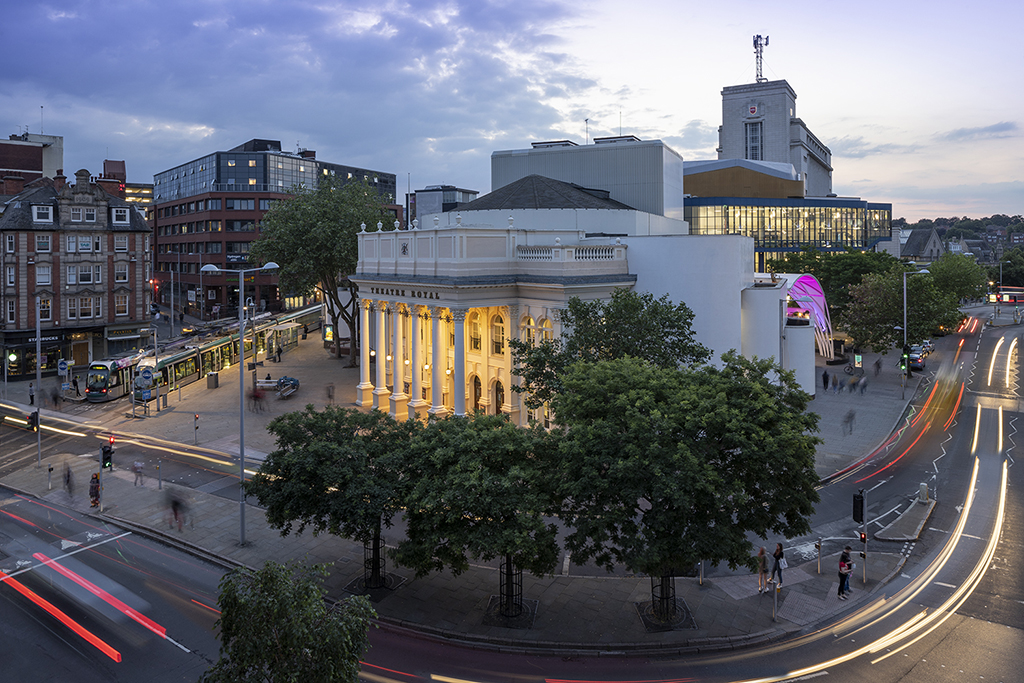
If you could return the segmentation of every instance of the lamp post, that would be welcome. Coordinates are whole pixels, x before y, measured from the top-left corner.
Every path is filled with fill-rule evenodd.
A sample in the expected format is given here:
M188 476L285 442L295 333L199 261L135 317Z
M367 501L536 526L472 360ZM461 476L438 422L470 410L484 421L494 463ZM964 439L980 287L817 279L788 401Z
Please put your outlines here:
M201 272L213 273L228 272L237 272L239 277L239 297L238 301L239 319L239 395L240 429L239 454L240 468L239 498L240 508L240 545L245 545L245 494L244 490L245 466L244 418L245 414L244 385L245 374L244 331L245 324L244 317L244 281L246 273L267 270L273 270L279 267L275 262L268 262L264 267L232 271L220 268L212 264L208 264L202 267Z
M15 352L12 351L5 354L4 359L4 399L8 400L8 386L7 388L9 369L9 362L16 361L17 357Z
M928 274L930 271L923 269L918 271L903 271L903 334L904 342L903 347L906 348L908 340L907 333L907 275L922 274ZM907 362L907 366L902 373L901 382L901 400L905 400L905 382L909 366L909 356ZM901 348L901 353L904 351Z

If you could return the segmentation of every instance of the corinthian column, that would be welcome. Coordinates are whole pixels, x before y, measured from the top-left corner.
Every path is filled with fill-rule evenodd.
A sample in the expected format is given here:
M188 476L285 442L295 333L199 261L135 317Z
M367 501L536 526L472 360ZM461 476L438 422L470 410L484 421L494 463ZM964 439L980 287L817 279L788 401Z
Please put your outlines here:
M360 406L370 405L373 401L372 391L374 387L370 380L370 337L369 312L372 302L363 298L359 303L360 312L359 335L360 357L360 382L357 386L356 404Z
M390 414L397 419L407 419L407 410L408 396L404 391L406 368L404 361L404 317L408 315L407 310L401 304L396 304L392 318L394 335L392 348L393 378L393 385L390 400Z
M443 383L447 357L446 346L447 339L442 343L442 307L431 307L430 312L432 348L431 367L431 405L427 414L439 417L447 416L447 410L443 402Z
M423 308L419 306L410 306L412 327L411 332L412 337L411 350L411 392L408 415L409 419L417 419L425 417L429 404L423 398L422 376L423 370L423 358L421 336L421 323L425 314Z
M372 405L374 409L386 410L390 393L387 387L386 370L387 363L386 330L385 322L386 304L378 301L375 306L376 316L376 346L375 350L376 364L376 388L372 391L373 397Z
M467 313L467 309L451 309L454 325L455 342L454 349L453 388L453 407L455 415L465 416L466 410L465 330L464 329L465 317Z

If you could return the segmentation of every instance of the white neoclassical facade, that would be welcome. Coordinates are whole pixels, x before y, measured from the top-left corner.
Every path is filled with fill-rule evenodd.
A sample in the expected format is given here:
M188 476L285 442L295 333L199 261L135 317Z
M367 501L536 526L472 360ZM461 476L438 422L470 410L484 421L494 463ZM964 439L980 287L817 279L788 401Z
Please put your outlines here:
M798 369L798 380L813 392L814 372L813 330L787 327L786 280L768 281L753 274L754 240L740 235L690 236L685 222L633 209L560 181L531 176L484 196L457 212L425 216L409 230L371 229L359 234L359 264L351 279L358 285L360 300L358 405L382 409L400 418L469 413L478 409L490 414L506 413L517 425L548 418L546 414L527 415L514 385L509 339L537 340L561 335L559 313L573 296L586 300L608 299L616 288L638 289L686 303L695 313L694 335L717 356L729 350L783 358L786 367Z

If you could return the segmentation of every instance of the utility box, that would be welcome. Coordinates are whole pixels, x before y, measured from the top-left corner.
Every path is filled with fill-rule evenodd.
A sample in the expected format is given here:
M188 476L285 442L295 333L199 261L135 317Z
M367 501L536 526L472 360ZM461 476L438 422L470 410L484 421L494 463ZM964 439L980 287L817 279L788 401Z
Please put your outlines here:
M927 483L919 483L919 491L918 500L923 503L928 502L929 498L929 489Z
M208 389L215 389L219 387L219 372L209 372L207 375L207 385Z

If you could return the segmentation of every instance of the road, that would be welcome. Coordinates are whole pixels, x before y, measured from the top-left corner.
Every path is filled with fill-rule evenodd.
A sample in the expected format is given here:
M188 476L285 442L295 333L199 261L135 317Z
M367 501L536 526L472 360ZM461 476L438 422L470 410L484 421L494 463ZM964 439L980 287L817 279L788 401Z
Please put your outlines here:
M1013 327L950 336L942 341L942 369L932 360L928 371L942 377L917 399L889 443L824 484L809 536L791 541L788 553L809 558L814 552L814 542L822 537L827 555L855 538L860 528L850 518L852 493L862 489L867 493L869 538L893 521L926 483L929 496L939 501L919 542L904 545L908 566L865 604L858 604L825 629L803 632L784 642L725 654L674 657L539 655L473 649L388 629L373 629L362 677L374 681L450 680L483 682L689 680L718 681L784 680L800 677L845 681L907 681L1024 680L1024 670L1015 659L1024 642L1024 583L1019 569L1024 515L1019 468L1013 468L1019 413L1017 353L1010 350L1021 328ZM146 458L147 470L155 473L154 453L159 453L164 477L237 499L237 465L196 448L143 439L117 442L119 467L136 458ZM64 432L43 432L44 452L98 453L108 434L68 427ZM35 458L35 436L8 424L0 428L4 446L0 468L23 467ZM146 613L171 625L195 614ZM128 652L121 629L101 631ZM212 580L205 605L215 604L215 584ZM877 542L869 539L867 552L877 552ZM127 576L115 580L132 585Z
M40 501L0 492L0 569L7 577L0 586L0 637L5 642L0 657L4 680L131 681L195 681L217 657L219 647L215 632L217 588L223 570L142 537Z

